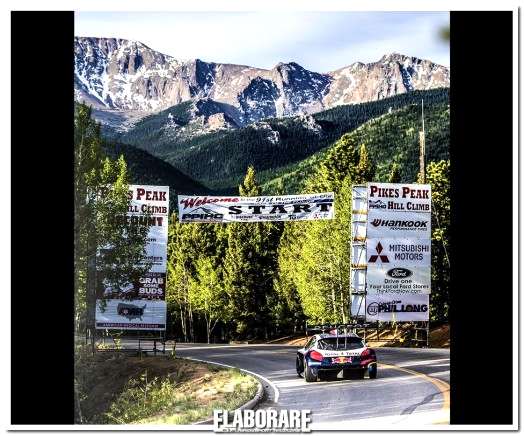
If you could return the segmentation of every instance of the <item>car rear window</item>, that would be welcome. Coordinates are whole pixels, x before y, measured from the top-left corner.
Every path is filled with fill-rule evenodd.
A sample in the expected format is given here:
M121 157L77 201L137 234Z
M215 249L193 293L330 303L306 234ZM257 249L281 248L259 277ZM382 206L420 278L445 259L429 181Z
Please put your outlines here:
M337 338L327 338L321 339L318 343L317 348L325 350L350 350L365 347L362 339L354 337L349 337L345 338L340 336L338 339L338 347L337 344Z

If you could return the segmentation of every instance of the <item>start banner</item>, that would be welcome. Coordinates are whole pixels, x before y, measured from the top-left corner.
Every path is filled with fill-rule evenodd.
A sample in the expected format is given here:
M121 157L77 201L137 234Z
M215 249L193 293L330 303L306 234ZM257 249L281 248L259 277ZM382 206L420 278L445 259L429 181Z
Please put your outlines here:
M334 192L326 193L298 195L247 197L209 196L178 196L179 221L186 223L198 222L202 223L209 222L253 222L276 221L323 220L334 219Z
M385 321L389 322L406 321L429 321L429 294L368 294L366 297L366 308L365 313L366 317L366 321Z

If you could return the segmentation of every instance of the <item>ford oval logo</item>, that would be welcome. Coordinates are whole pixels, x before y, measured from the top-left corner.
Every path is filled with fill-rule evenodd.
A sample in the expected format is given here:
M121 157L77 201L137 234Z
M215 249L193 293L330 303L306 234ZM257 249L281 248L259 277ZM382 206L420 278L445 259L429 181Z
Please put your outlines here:
M394 268L387 271L387 275L393 278L406 278L412 276L413 272L411 270L404 268Z

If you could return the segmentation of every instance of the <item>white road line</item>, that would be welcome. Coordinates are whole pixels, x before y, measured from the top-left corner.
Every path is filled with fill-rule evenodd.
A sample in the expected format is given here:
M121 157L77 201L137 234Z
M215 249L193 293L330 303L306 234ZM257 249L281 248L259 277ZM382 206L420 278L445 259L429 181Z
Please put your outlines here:
M182 357L182 358L195 361L226 367L231 368L238 369L244 372L252 375L261 379L270 385L274 392L274 402L278 404L280 393L276 385L265 377L257 373L241 368L217 362L206 360L189 357Z

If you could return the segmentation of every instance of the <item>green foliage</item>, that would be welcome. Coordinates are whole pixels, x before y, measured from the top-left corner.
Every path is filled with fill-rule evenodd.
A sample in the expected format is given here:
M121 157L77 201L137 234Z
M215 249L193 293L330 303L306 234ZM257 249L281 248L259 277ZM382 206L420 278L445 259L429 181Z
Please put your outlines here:
M450 260L448 256L450 241L449 237L450 221L450 160L442 160L442 161L430 163L427 167L426 174L426 183L430 184L432 189L432 279L431 302L431 320L440 320L447 319L449 307L449 294Z
M276 263L276 254L282 226L276 223L254 223L248 226L242 223L232 223L227 225L227 246L223 265L225 290L228 296L230 317L235 322L236 334L241 335L267 335L267 322L270 310L267 299L273 294L273 282ZM254 168L249 167L243 183L239 187L239 193L243 196L256 196L261 192L256 180Z
M395 162L394 161L391 167L391 172L389 173L388 180L389 183L400 183L401 181L401 174L399 165Z

